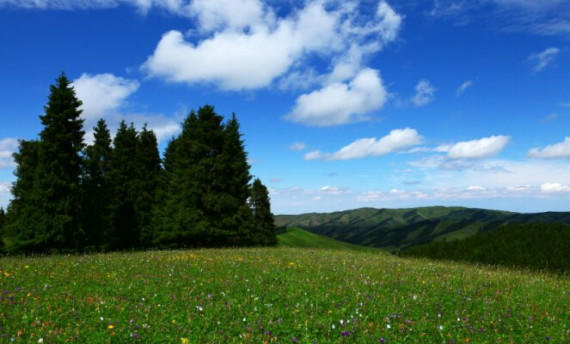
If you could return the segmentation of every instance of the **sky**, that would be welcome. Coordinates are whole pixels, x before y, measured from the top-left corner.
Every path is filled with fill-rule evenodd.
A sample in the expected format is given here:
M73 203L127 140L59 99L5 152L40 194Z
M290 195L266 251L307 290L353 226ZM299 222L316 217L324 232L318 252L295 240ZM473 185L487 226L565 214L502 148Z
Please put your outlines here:
M39 117L47 100L50 85L64 71L82 102L87 144L92 141L92 126L103 117L114 130L122 119L141 127L146 124L157 133L161 150L180 130L180 123L190 111L208 103L227 119L234 112L241 124L252 173L269 187L274 214L334 211L362 207L393 208L439 205L452 205L527 212L570 210L570 3L565 0L305 0L0 0L0 206L7 207L14 178L12 153L18 149L18 140L37 138L41 128Z

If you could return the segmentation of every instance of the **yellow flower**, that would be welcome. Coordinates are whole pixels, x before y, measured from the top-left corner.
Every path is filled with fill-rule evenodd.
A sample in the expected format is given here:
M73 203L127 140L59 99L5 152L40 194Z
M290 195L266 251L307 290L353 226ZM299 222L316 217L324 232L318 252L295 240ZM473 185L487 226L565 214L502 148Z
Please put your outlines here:
M108 325L108 329L112 330L113 328L114 330L114 325Z
M189 342L188 338L183 338L185 337L181 338L181 344L188 344Z

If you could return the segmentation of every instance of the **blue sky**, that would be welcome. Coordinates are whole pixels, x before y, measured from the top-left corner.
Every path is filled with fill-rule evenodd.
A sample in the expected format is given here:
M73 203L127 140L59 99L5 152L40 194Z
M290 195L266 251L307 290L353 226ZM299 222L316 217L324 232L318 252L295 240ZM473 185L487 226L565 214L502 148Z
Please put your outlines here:
M14 166L11 156L19 139L34 139L41 129L38 116L42 113L51 84L62 70L71 78L83 106L87 132L101 116L115 129L121 119L155 129L163 147L179 130L179 123L190 110L211 103L225 117L235 112L242 125L253 174L261 178L270 189L274 213L295 213L339 210L360 207L403 207L437 205L456 205L522 211L570 211L570 5L567 1L495 0L445 1L309 0L0 0L0 206L8 205Z

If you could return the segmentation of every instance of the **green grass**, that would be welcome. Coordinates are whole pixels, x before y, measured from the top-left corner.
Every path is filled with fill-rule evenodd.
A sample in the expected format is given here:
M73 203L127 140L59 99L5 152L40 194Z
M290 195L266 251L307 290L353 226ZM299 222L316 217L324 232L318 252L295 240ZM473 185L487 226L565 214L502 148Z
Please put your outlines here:
M351 250L280 248L258 248L254 249L226 249L102 254L83 256L57 256L38 258L12 257L0 258L0 342L42 343L291 343L294 337L298 343L378 343L382 337L388 343L544 343L567 343L570 336L570 281L567 277L498 268L400 258L380 252L362 252Z
M312 248L341 249L348 249L362 251L376 250L373 248L348 243L340 241L324 236L312 233L299 228L288 228L286 232L278 235L278 246L283 247Z

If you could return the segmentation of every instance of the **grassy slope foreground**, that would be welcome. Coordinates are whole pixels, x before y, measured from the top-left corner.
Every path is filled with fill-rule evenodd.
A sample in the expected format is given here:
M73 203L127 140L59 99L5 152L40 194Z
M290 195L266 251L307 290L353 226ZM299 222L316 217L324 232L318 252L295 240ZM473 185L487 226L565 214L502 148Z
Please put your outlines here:
M0 257L0 341L20 343L279 343L547 343L564 343L570 338L570 280L566 277L415 259L404 259L380 253L336 250L283 248L231 249L109 254L82 256L55 256L43 258Z

